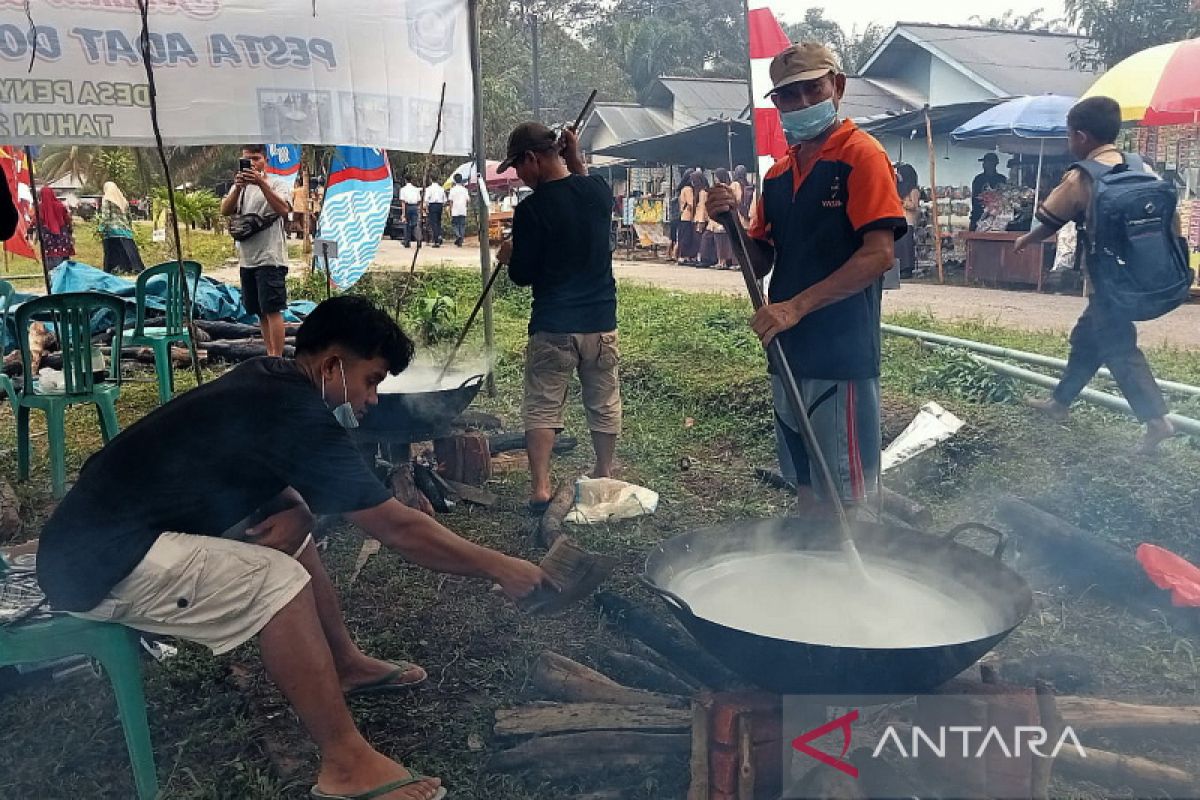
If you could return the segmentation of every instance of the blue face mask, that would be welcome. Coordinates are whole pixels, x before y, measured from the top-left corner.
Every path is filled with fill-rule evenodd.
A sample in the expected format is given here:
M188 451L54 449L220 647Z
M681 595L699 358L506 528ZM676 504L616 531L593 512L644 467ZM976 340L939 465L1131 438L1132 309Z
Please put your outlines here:
M827 130L837 119L837 108L831 98L817 104L803 109L780 113L782 127L790 146L814 139Z
M341 371L343 386L343 396L346 401L331 410L339 425L349 430L359 427L359 422L354 412L352 405L348 400L348 392L343 363L339 359L339 368ZM322 399L325 400L325 383L323 377L322 382Z

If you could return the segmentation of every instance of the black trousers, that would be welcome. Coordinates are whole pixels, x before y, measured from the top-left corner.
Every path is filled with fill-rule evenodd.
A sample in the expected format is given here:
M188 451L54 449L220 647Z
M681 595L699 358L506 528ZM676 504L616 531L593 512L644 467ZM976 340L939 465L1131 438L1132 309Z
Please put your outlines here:
M405 204L405 223L403 244L407 248L413 240L417 240L421 238L420 225L420 208L419 204Z
M443 208L443 204L437 203L429 203L427 207L428 209L428 217L433 243L439 245L443 244L443 230L442 226Z
M1156 384L1145 356L1138 346L1136 328L1132 322L1115 314L1098 298L1093 296L1070 335L1070 352L1066 369L1054 393L1054 400L1068 406L1096 374L1100 367L1106 365L1139 420L1145 422L1165 415L1168 410L1161 391Z

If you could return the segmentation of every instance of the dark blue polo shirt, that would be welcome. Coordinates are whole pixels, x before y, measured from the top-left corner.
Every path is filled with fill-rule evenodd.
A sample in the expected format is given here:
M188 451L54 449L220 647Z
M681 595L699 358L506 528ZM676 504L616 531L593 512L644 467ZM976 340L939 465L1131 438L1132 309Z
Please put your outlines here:
M769 302L787 301L840 269L862 245L866 232L890 228L898 240L907 226L891 162L879 142L847 120L828 138L812 166L802 173L795 149L773 166L764 179L749 234L772 245L776 254L769 287ZM859 380L880 376L880 323L882 279L857 294L809 314L779 338L797 377L831 380Z

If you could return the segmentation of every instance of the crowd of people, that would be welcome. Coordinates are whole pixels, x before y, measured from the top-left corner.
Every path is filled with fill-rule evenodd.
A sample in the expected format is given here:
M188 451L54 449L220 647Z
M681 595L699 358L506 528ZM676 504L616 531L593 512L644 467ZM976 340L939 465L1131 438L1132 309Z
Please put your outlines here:
M686 169L671 202L670 219L671 248L667 257L684 266L724 269L737 269L729 234L717 220L710 218L706 208L711 183L702 168ZM745 166L737 165L732 174L725 168L714 169L712 183L731 187L736 201L736 211L744 227L749 226L750 213L755 197L755 187Z

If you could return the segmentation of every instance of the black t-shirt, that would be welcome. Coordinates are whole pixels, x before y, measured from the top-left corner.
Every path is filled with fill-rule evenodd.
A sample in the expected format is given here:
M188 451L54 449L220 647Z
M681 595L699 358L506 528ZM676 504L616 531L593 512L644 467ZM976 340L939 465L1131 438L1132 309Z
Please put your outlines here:
M592 333L616 330L616 284L613 276L610 225L613 196L606 182L598 176L571 175L565 178L542 184L516 207L513 220L513 252L508 274L515 284L532 287L533 300L529 333Z
M293 361L263 357L246 362L220 378L177 397L128 428L85 463L78 480L42 530L37 561L39 582L55 609L89 611L137 566L163 531L218 536L289 487L296 489L316 514L339 514L375 507L392 496L370 471L346 431L339 425L315 388Z
M984 193L1007 185L1007 178L999 173L992 175L984 172L977 175L972 181L972 209L970 218L972 222L977 222L983 217L984 207L980 196Z

